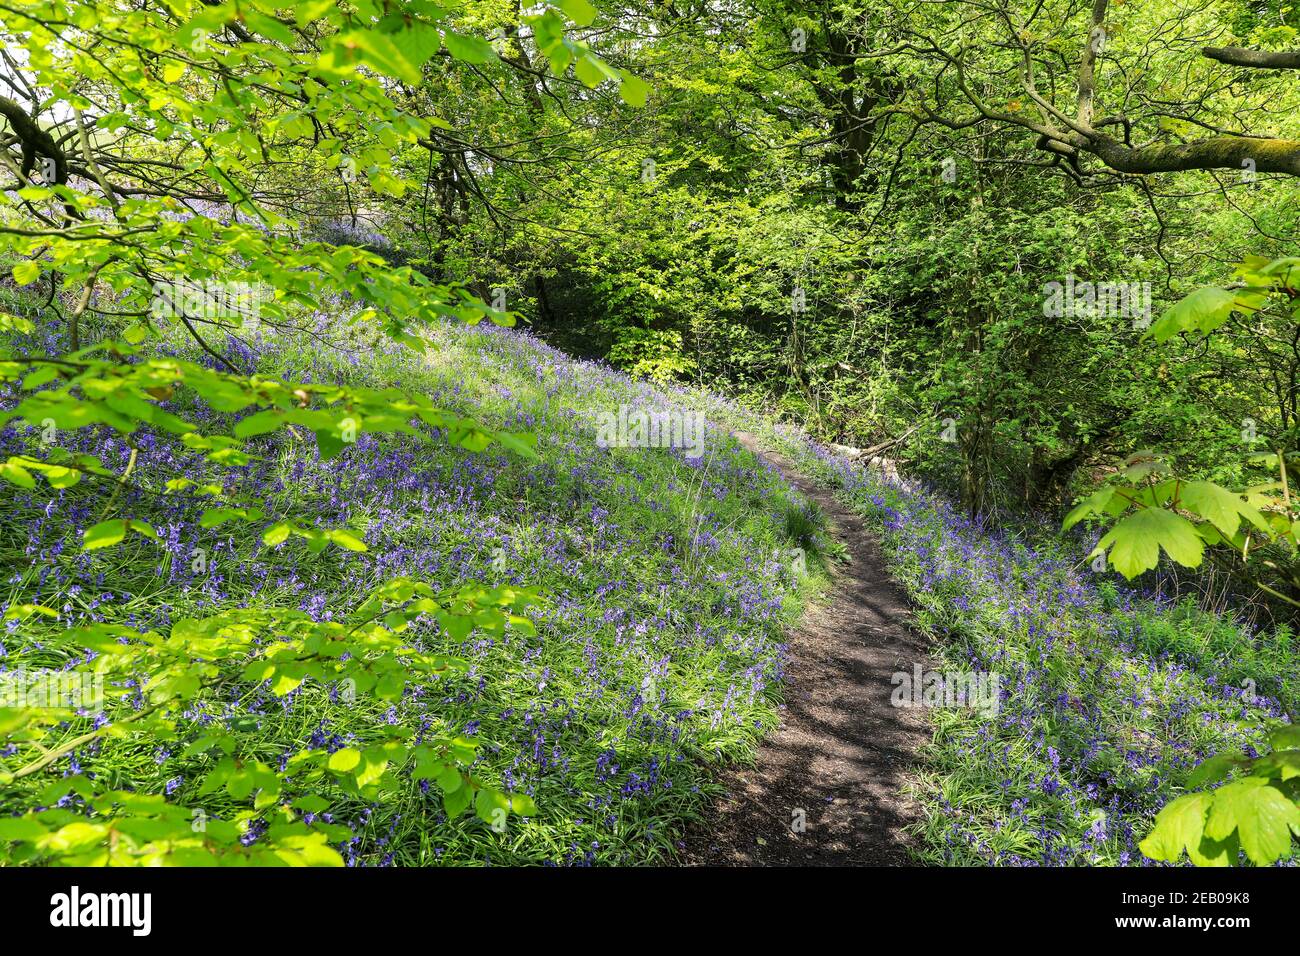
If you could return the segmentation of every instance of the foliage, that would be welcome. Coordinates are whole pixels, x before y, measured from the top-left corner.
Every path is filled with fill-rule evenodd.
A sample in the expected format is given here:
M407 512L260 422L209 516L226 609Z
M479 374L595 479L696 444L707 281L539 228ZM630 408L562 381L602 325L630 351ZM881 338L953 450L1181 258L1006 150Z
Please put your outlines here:
M1216 546L1248 563L1260 544L1281 544L1293 556L1296 549L1296 513L1290 496L1291 469L1287 462L1295 456L1296 425L1285 412L1276 430L1259 433L1252 418L1241 436L1247 447L1258 443L1274 451L1249 455L1253 465L1276 471L1279 479L1232 491L1212 481L1181 479L1171 475L1168 465L1154 452L1131 457L1118 482L1106 485L1078 505L1066 518L1066 528L1091 515L1101 515L1115 522L1093 553L1099 555L1109 550L1109 562L1129 579L1157 566L1160 550L1185 567L1199 566L1206 546ZM1267 325L1294 323L1296 260L1251 258L1235 270L1241 284L1232 290L1207 286L1193 291L1168 308L1148 334L1159 343L1180 335L1204 340L1233 321L1235 337L1264 338ZM1294 571L1286 572L1290 586L1300 585ZM1276 561L1268 561L1266 566L1277 569ZM1278 369L1267 368L1276 378Z
M391 160L405 146L426 145L437 125L399 102L401 84L422 84L426 62L441 51L470 66L496 59L494 49L433 4L308 3L286 18L275 4L182 2L106 5L50 0L0 12L19 58L7 83L30 99L30 111L7 96L0 103L22 155L2 157L14 183L0 225L0 246L20 287L47 287L46 309L58 316L63 354L27 350L36 323L12 316L6 323L15 350L0 363L14 406L3 416L39 429L42 438L0 464L7 485L34 491L38 475L58 495L89 479L109 489L80 537L84 553L134 545L138 535L159 543L160 532L126 505L138 491L207 497L199 527L261 521L266 512L223 477L256 461L245 440L281 430L313 432L318 458L327 461L367 434L437 435L476 452L493 441L534 460L533 436L491 431L402 390L280 380L237 365L210 345L199 325L238 336L262 321L278 331L292 330L323 301L352 306L349 322L416 349L427 347L419 329L440 318L513 322L512 315L358 247L301 241L291 169L321 165L378 197L408 190ZM231 607L155 630L103 622L45 635L41 647L73 678L101 680L113 689L105 709L16 706L2 711L8 762L0 786L13 788L102 737L128 742L176 740L185 710L236 682L286 696L307 680L392 702L408 684L462 665L452 657L422 653L403 635L417 622L456 638L531 626L520 612L536 595L518 588L438 590L399 577L383 584L353 610L348 626L275 605ZM371 795L408 768L414 780L437 780L449 816L471 807L495 827L501 814L534 812L530 798L505 794L459 769L475 755L471 741L436 738L409 743L416 729L395 725L364 750L308 748L274 769L246 752L229 733L191 740L186 755L225 752L200 787L278 814L261 845L247 850L249 814L191 823L184 808L97 777L72 775L45 787L44 805L76 792L93 816L53 807L5 821L0 836L18 843L12 859L82 863L228 862L338 864L339 827L299 822L314 800L276 808L291 776L306 784L330 778L358 797ZM566 37L564 13L587 25L596 13L587 3L567 1L523 18L552 68L592 86L612 78L629 101L644 103L644 81L610 67L583 42ZM310 552L367 550L359 534L289 511L261 530L265 547L301 537ZM134 476L139 451L169 443L198 454L188 474ZM77 435L104 443L113 432L131 448L126 466L116 474ZM182 327L209 363L159 353L171 327ZM61 611L25 601L6 612L18 627ZM211 294L213 284L242 288L234 304ZM188 421L183 406L205 418L211 429Z
M1245 771L1238 779L1211 790L1188 794L1171 801L1157 815L1154 829L1141 844L1144 853L1152 859L1178 862L1184 853L1198 866L1234 865L1242 852L1256 865L1270 865L1293 854L1292 836L1300 837L1300 797L1295 780L1300 774L1300 728L1286 724L1270 734L1271 754L1246 758L1218 756L1205 761L1187 781L1193 787L1224 777L1236 767Z

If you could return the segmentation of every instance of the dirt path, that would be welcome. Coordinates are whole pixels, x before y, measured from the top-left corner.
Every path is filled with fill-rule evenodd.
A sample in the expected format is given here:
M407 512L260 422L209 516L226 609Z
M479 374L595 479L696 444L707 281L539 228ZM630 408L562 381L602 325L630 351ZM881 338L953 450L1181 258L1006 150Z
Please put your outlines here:
M924 642L905 625L910 612L904 595L886 574L878 546L859 517L827 491L798 474L784 456L761 449L752 435L737 433L736 437L748 449L773 464L791 484L823 508L852 559L835 573L829 600L809 609L798 631L790 636L782 725L763 745L754 766L732 768L722 775L728 794L687 838L687 861L699 865L908 865L904 827L915 818L915 809L901 791L916 767L915 752L929 737L921 710L891 707L892 675L925 661ZM804 811L805 830L795 832L798 810Z

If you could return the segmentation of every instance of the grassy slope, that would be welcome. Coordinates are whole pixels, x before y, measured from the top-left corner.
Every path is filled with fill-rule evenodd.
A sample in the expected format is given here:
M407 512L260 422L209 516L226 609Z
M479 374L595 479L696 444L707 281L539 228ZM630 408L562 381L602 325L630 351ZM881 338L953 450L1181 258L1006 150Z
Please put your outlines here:
M275 765L309 742L332 749L365 741L382 722L402 722L421 732L464 733L482 742L475 774L534 797L540 812L497 833L471 815L448 821L436 793L401 780L369 805L328 791L328 820L349 826L355 836L341 849L349 862L405 864L643 862L665 858L686 823L710 796L710 762L744 760L776 720L783 653L781 631L820 576L800 577L790 566L791 535L803 506L794 493L723 432L711 432L697 461L677 449L597 448L595 415L619 406L670 409L678 399L591 363L575 362L528 337L504 330L447 328L429 356L385 352L356 355L306 345L268 345L243 357L267 374L400 387L433 395L446 406L539 436L540 465L493 448L475 455L438 442L365 436L332 462L318 461L313 440L262 439L262 459L224 477L276 516L294 514L362 531L368 552L311 554L292 542L266 549L257 537L264 523L200 529L201 501L128 496L119 503L158 528L164 545L134 540L108 552L80 555L77 529L100 518L104 492L83 485L64 491L8 489L0 544L9 604L39 601L63 608L63 625L102 619L164 629L171 620L235 603L291 605L323 617L343 614L376 582L400 573L448 586L471 579L538 586L550 599L534 639L510 631L503 641L473 635L461 646L434 635L428 643L471 661L469 673L411 688L394 709L341 701L333 690L305 685L284 698L247 686L237 699L206 701L190 713L189 736L216 722L238 729L244 753ZM247 801L198 793L211 757L184 755L184 738L151 751L110 742L82 749L40 776L40 785L78 771L119 787L169 793L172 800L220 816L248 812L251 841L261 828ZM193 455L144 437L135 479L156 488L178 473L200 478ZM41 633L12 623L0 644L0 667L66 666L40 647ZM76 440L116 469L126 464L127 448L113 436L82 434ZM34 786L6 794L0 813L19 813L40 802ZM35 438L9 425L0 437L5 456ZM0 769L20 765L26 754L13 745L0 750Z

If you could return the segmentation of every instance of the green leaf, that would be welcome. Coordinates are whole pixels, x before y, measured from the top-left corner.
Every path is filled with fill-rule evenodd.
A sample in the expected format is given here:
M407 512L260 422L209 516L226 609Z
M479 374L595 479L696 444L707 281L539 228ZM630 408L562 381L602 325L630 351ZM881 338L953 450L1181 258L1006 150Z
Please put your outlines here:
M236 437L243 438L250 437L274 431L284 423L284 413L277 409L270 409L255 413L239 421L235 426L233 432Z
M327 532L329 540L335 544L348 550L356 552L365 552L367 547L364 541L350 531L343 529L332 529Z
M462 786L454 790L444 792L443 799L445 811L449 818L453 819L460 816L469 806L474 795L470 788Z
M381 753L368 749L364 755L364 767L356 773L356 783L358 787L365 787L379 781L388 766L389 762Z
M1238 759L1230 755L1221 754L1212 757L1199 764L1188 777L1187 784L1189 788L1199 787L1211 782L1215 782L1225 779L1238 762Z
M444 764L437 774L437 783L444 794L451 793L463 787L465 783L463 775L453 766L449 764Z
M1205 481L1190 481L1179 485L1179 503L1181 507L1206 519L1227 537L1235 536L1243 516L1265 533L1270 532L1263 516L1254 508L1244 502L1240 496L1211 482Z
M1063 529L1068 530L1084 518L1104 510L1111 502L1115 495L1116 488L1110 487L1103 487L1080 503L1069 512L1063 524Z
M409 61L396 44L388 35L375 30L361 30L341 34L339 40L344 46L356 52L365 64L381 73L413 85L418 85L422 80L422 72Z
M1255 776L1276 777L1283 781L1293 780L1300 776L1300 749L1290 749L1286 750L1276 750L1272 753L1255 761L1252 770Z
M1277 750L1286 749L1300 749L1300 724L1283 724L1275 727L1271 730L1268 737L1270 746Z
M1217 287L1204 287L1194 291L1166 310L1152 326L1147 335L1162 343L1180 332L1193 331L1207 333L1221 326L1233 311L1244 306L1232 292Z
M291 527L287 522L278 522L265 530L262 536L263 543L269 546L278 545L287 539L290 533Z
M320 460L329 460L335 457L343 448L345 443L334 429L320 429L313 432L316 436Z
M11 605L6 609L3 616L3 620L23 620L33 614L37 614L54 619L59 618L59 613L55 610L46 606L28 603Z
M12 266L12 274L16 282L20 285L27 285L39 278L41 271L41 266L37 262L30 260L23 260Z
M312 813L320 813L329 808L330 803L322 797L315 794L300 797L292 801L292 806L305 812Z
M477 816L487 824L494 825L507 820L510 807L510 800L503 794L493 789L483 788L478 791L475 801L475 811Z
M597 9L587 0L554 0L555 4L579 27L589 26L596 19Z
M1216 790L1205 829L1207 835L1213 839L1224 840L1236 831L1242 848L1250 860L1258 865L1269 865L1290 854L1292 832L1300 833L1300 808L1266 780L1258 777L1247 777L1228 784Z
M83 550L88 551L113 546L121 542L125 536L127 528L127 522L122 519L112 519L95 524L83 532Z
M415 23L391 35L391 39L406 60L415 67L419 67L440 50L442 43L441 36L438 30L429 24Z
M305 2L299 2L295 8L295 20L300 27L304 27L327 14L336 10L338 0L305 0Z
M586 87L593 88L600 84L606 77L599 65L591 55L585 55L578 58L574 65L575 75Z
M271 692L277 696L283 696L292 692L302 683L304 677L290 673L282 669L277 671L271 683Z
M361 763L361 753L353 748L343 748L330 755L328 762L329 769L337 773L349 773Z
M624 101L635 107L645 107L650 89L649 84L629 72L623 71L621 81L620 94Z
M44 471L44 475L52 488L66 488L74 486L81 481L81 473L73 469L57 466L49 466Z
M465 35L449 31L443 34L443 40L449 53L456 59L472 64L480 64L488 62L496 58L496 52L486 40L478 37Z
M1160 549L1164 549L1171 559L1186 567L1196 567L1201 563L1205 543L1187 519L1164 509L1147 507L1127 516L1119 521L1098 543L1097 552L1108 550L1111 565L1129 580L1157 566Z
M36 482L33 476L21 465L11 460L0 466L0 476L13 485L25 488L35 488Z
M539 461L540 457L535 449L537 438L534 433L496 432L494 438L507 449L529 460Z
M521 816L531 816L536 815L537 809L534 800L529 796L522 794L516 794L511 796L510 801L511 808L513 812Z
M143 536L155 541L160 539L155 529L149 524L138 519L126 519L125 523L127 530L133 531Z
M259 508L238 508L218 507L205 510L200 516L199 523L201 527L207 529L219 526L232 520L253 521L260 519L264 513Z
M9 841L30 841L44 837L48 831L36 820L29 816L0 818L0 842Z
M1204 829L1206 817L1214 795L1207 793L1194 793L1177 798L1169 803L1158 813L1151 833L1138 846L1148 858L1174 863L1178 861L1185 850L1197 865L1214 865L1215 857L1203 854L1200 848L1215 849L1205 840Z

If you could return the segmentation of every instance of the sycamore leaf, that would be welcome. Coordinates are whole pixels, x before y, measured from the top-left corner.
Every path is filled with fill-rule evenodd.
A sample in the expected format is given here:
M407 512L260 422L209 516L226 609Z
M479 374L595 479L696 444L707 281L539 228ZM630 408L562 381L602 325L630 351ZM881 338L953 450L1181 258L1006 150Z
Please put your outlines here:
M441 35L436 28L428 24L414 23L399 31L390 35L393 43L405 59L414 67L419 68L441 49Z
M591 56L587 55L577 59L574 65L575 75L586 87L593 88L600 84L607 77Z
M1178 862L1185 849L1199 847L1203 837L1205 821L1213 796L1208 793L1193 793L1176 798L1164 806L1157 815L1152 831L1138 846L1149 859L1171 862Z
M525 458L532 460L541 460L535 449L537 439L535 434L528 433L496 432L494 438L507 449Z
M53 609L43 605L27 603L8 606L3 615L3 620L24 620L33 614L37 614L54 619L58 619L59 613Z
M1189 776L1187 784L1189 788L1199 787L1207 783L1214 782L1225 779L1232 769L1240 761L1231 755L1221 754L1209 758L1197 766Z
M378 781L383 775L389 764L389 760L383 757L381 753L375 748L370 748L363 754L364 764L355 774L355 779L357 787L365 787Z
M1179 503L1181 507L1204 518L1217 528L1227 537L1232 537L1237 531L1242 517L1246 517L1249 521L1266 533L1270 532L1264 518L1256 509L1245 503L1239 495L1209 481L1192 481L1181 484L1179 490Z
M475 802L475 812L480 819L491 825L498 826L507 819L510 807L510 799L500 792L486 787L478 792Z
M1277 777L1283 781L1287 781L1300 777L1300 750L1296 749L1275 751L1267 756L1259 759L1255 764L1253 770L1256 776Z
M515 813L521 816L532 816L536 815L537 809L534 800L529 796L522 794L515 794L510 797L511 810Z
M332 529L327 532L329 540L335 544L350 551L363 552L367 550L366 544L356 534L344 529Z
M624 101L635 107L645 107L650 89L649 84L629 72L624 71L621 76L620 94Z
M1129 580L1157 565L1161 548L1176 562L1186 567L1197 567L1201 561L1205 543L1188 520L1170 511L1158 508L1145 508L1123 518L1101 539L1093 553L1105 552L1109 547L1109 558L1111 565Z
M473 791L468 787L460 787L454 790L444 792L443 797L444 810L449 817L454 819L462 814L469 806L473 798Z
M295 690L302 682L305 677L279 670L276 674L272 682L271 689L272 693L278 696L283 696Z
M323 17L328 13L334 12L337 4L335 0L307 0L296 5L295 18L298 25L304 27L314 21Z
M156 541L160 539L155 529L148 523L135 519L127 519L125 523L127 529L135 532Z
M286 540L290 534L291 526L286 522L282 521L269 526L263 533L262 537L263 543L269 546L274 546L279 544Z
M1300 749L1300 724L1284 724L1276 727L1271 730L1268 737L1270 746L1276 749Z
M375 29L347 31L338 35L334 47L321 57L320 67L328 71L338 71L342 65L360 62L383 74L413 85L419 84L422 79L422 72L409 61L390 36Z
M1067 514L1062 529L1067 530L1087 516L1103 511L1110 505L1116 491L1115 487L1103 487L1081 502Z
M360 752L352 748L342 748L329 756L328 765L329 769L337 773L347 773L354 769L362 761Z
M35 488L36 484L35 480L28 470L14 460L11 460L0 466L0 476L10 483L23 488Z
M235 426L233 431L235 436L241 438L250 437L271 432L280 427L285 421L284 413L277 409L268 409L253 414L239 421Z
M1293 831L1300 834L1300 808L1264 778L1247 777L1224 786L1213 792L1213 802L1205 827L1206 835L1215 840L1224 840L1236 832L1242 848L1250 860L1258 865L1270 865L1282 857L1290 855Z
M30 815L18 817L11 817L0 819L0 843L14 841L33 841L44 837L48 834L47 828Z

